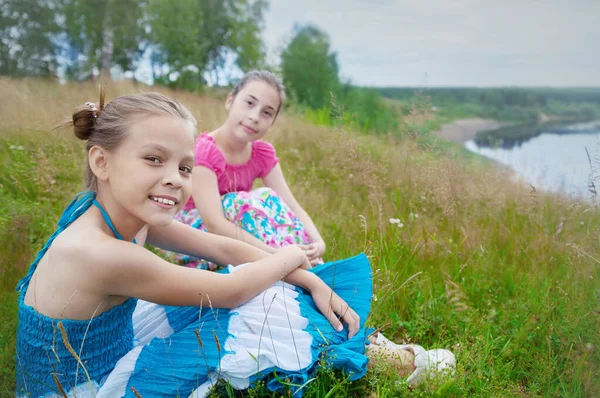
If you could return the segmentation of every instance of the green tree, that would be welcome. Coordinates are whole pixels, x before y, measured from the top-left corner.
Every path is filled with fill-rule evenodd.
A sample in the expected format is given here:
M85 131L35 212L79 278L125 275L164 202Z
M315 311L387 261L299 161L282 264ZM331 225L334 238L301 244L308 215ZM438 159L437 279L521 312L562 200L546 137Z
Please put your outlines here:
M379 133L385 133L397 130L400 115L384 102L380 94L374 89L365 88L346 85L339 100L344 105L345 121L349 122L362 131L366 133L372 131Z
M315 109L329 106L331 96L330 93L337 93L340 88L340 82L338 74L338 65L336 53L330 50L330 44L328 35L315 26L310 25L296 27L294 36L281 55L281 66L284 82L294 98L300 103Z
M237 17L234 20L234 33L231 43L231 47L236 55L236 64L242 71L246 72L252 69L260 69L265 67L265 48L260 36L263 29L264 12L268 9L268 2L265 0L257 0L253 2L243 1L239 1L239 8L236 13Z
M52 76L56 74L59 49L56 43L61 30L58 19L60 5L59 1L53 0L0 0L0 74L7 75L31 75Z
M103 75L110 79L110 68L114 65L119 65L125 71L135 70L136 64L144 50L145 34L145 18L146 0L63 0L62 12L64 16L68 59L67 75L76 79L88 77L96 69L101 70Z
M234 55L237 66L244 70L261 65L264 60L264 47L260 37L264 11L268 5L265 0L250 1L246 0L150 0L149 19L152 32L154 73L157 81L185 88L194 89L201 87L204 83L202 75L206 72L214 75L217 84L219 72L224 71L229 56Z

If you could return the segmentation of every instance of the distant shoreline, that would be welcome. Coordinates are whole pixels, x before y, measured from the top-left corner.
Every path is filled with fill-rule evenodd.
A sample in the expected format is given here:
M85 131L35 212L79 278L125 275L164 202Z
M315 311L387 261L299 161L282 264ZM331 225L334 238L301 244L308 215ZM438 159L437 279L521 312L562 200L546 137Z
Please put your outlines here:
M468 141L473 140L479 131L494 130L512 124L508 122L504 122L492 119L474 118L468 118L466 119L462 119L456 120L450 123L442 124L438 132L437 133L439 137L452 142L463 144Z
M567 134L588 131L594 133L600 129L600 121L551 118L546 117L545 121L516 123L505 122L492 119L474 118L468 118L456 120L450 123L442 124L437 134L440 138L464 145L467 141L474 140L478 146L498 146L509 148L531 139L545 132L551 132L557 134Z

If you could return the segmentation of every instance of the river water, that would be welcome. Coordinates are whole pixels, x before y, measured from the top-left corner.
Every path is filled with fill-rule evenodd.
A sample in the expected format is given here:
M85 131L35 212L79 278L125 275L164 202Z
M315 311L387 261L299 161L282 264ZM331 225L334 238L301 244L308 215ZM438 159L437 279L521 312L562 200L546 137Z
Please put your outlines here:
M575 197L594 200L599 200L590 192L595 189L589 186L592 181L600 195L600 123L587 123L568 126L559 132L545 132L526 141L517 143L513 145L504 142L502 147L493 147L479 146L472 140L465 143L466 148L471 151L487 157L512 168L521 179L537 188L566 194Z

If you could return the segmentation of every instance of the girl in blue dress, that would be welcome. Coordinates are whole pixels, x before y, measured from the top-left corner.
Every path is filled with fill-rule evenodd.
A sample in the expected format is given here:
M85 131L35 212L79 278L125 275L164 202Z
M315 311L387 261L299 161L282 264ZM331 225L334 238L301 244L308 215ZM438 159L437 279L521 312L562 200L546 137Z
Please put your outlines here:
M120 96L105 106L102 92L99 107L89 102L75 111L72 122L76 136L86 142L88 161L86 173L87 191L77 196L60 217L57 228L18 285L19 296L16 367L17 371L17 396L37 397L206 396L218 380L225 380L240 390L263 378L272 391L286 390L280 381L289 380L295 390L307 382L322 359L347 373L351 380L365 375L369 354L391 354L399 370L417 382L428 369L441 369L454 363L444 350L425 351L420 346L396 346L381 335L369 338L370 330L363 326L369 312L372 289L370 265L364 255L312 268L303 250L291 245L271 255L239 241L202 232L172 219L190 197L195 128L196 122L188 110L177 102L156 93ZM147 230L147 242L160 248L207 259L230 267L219 273L174 266L134 242L134 238L141 229ZM370 340L370 351L364 350Z

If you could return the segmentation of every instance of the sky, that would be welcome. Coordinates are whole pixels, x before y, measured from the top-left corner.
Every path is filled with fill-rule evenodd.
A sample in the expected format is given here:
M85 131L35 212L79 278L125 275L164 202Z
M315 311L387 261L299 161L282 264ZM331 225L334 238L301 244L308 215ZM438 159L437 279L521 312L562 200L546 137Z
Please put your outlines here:
M600 0L344 0L271 0L269 9L266 13L263 37L268 50L268 61L277 64L280 51L291 38L295 24L313 23L329 35L332 50L337 53L341 77L357 85L370 86L423 86L427 87L450 86L600 86Z

